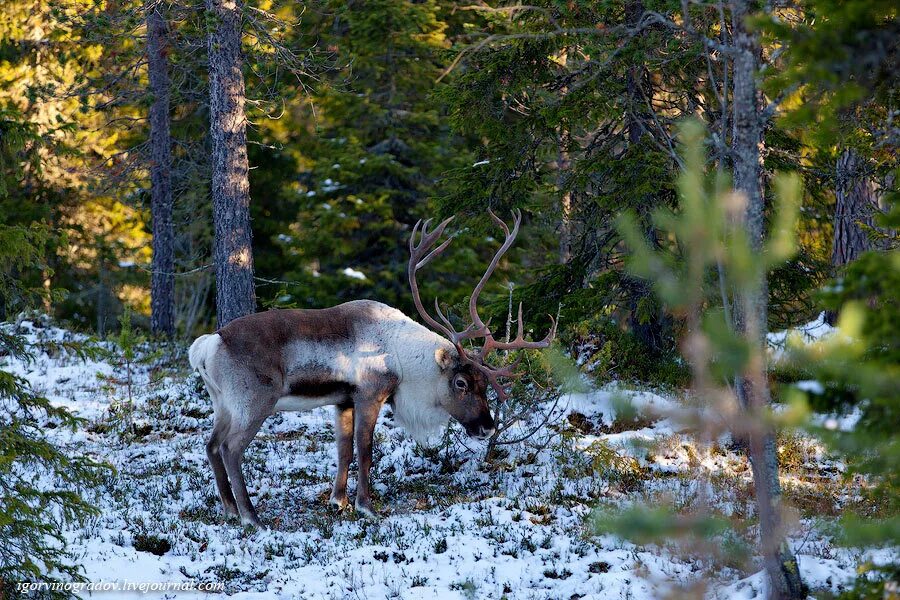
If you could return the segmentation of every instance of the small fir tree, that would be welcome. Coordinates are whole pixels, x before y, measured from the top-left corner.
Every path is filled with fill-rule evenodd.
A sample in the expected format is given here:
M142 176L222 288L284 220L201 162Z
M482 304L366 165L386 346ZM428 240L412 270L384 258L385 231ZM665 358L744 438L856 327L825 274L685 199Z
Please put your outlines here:
M749 324L743 332L736 327L726 307L733 303L720 290L734 290L734 303L757 295L766 273L789 258L795 250L794 234L799 197L799 180L783 176L776 181L779 202L770 234L760 252L754 251L744 224L744 196L731 191L730 183L721 171L711 179L705 176L704 127L690 120L682 127L685 169L679 179L680 205L678 212L660 211L653 216L656 227L675 236L680 251L677 258L653 248L646 242L635 216L627 214L618 221L621 233L634 254L629 267L635 275L651 280L657 294L670 309L685 319L686 331L680 347L692 370L692 393L703 406L691 415L700 432L698 442L707 448L726 430L748 440L760 526L759 550L764 567L772 582L771 597L786 598L792 595L784 590L803 588L796 560L785 542L785 518L775 464L775 481L767 477L761 466L768 459L764 446L771 437L774 417L762 397L751 398L743 411L735 411L738 404L729 381L736 374L753 381L755 390L767 385L766 357L749 310L744 309ZM597 522L598 527L644 541L661 539L666 535L689 534L709 552L730 553L726 523L708 513L677 514L664 507L654 511L634 511L623 515L602 515ZM705 410L718 415L714 424Z
M96 508L82 497L82 491L97 482L100 475L99 465L86 456L73 456L47 438L44 429L47 424L74 429L81 421L63 408L55 406L31 388L27 380L5 369L0 362L0 597L15 598L25 595L15 587L17 582L36 581L48 582L82 580L79 567L66 547L65 529L96 513ZM47 292L43 287L27 288L22 273L47 272L46 253L52 238L50 228L37 223L30 226L0 224L0 298L7 318L29 308ZM0 205L20 175L23 162L35 167L37 159L29 152L39 142L33 129L7 110L0 125ZM11 325L0 328L0 357L24 360L31 360L25 338ZM46 591L46 597L70 597L70 592ZM15 128L16 135L3 135Z

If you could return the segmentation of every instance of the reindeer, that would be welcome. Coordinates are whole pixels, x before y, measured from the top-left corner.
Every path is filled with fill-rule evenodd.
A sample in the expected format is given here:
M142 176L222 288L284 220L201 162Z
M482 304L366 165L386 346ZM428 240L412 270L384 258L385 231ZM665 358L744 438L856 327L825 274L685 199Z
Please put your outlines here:
M491 218L504 230L505 240L474 289L468 305L472 324L457 332L434 300L439 322L424 309L415 274L448 247L451 237L432 250L453 217L446 219L429 233L430 219L416 224L409 241L408 277L415 307L431 331L390 306L368 300L351 301L331 308L270 310L235 319L214 333L200 336L189 349L190 365L200 373L215 408L213 429L206 448L225 513L239 517L243 523L260 526L259 516L249 498L241 467L242 455L266 418L278 411L304 411L327 405L335 406L337 469L329 502L342 510L348 505L347 482L355 438L359 465L355 509L365 516L374 517L369 481L375 424L384 403L392 403L396 421L420 442L455 418L472 438L487 439L495 433L495 425L487 401L487 385L491 386L502 401L508 395L499 379L519 376L514 365L495 369L485 361L492 351L547 347L555 336L556 322L542 341L525 341L521 303L518 312L517 337L511 341L498 341L478 313L477 302L483 288L518 234L522 214L516 211L512 230L491 211ZM484 338L483 348L475 352L464 349L463 341Z

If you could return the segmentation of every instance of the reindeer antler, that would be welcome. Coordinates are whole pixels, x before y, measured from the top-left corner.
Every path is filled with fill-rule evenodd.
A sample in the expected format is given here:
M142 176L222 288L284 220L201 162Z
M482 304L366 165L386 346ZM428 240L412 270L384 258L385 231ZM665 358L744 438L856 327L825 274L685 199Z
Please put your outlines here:
M493 350L538 349L548 347L555 336L557 325L555 319L551 316L552 327L542 341L525 341L522 303L518 307L517 335L514 340L507 342L497 342L488 326L478 315L477 303L481 293L503 256L513 244L518 233L521 222L521 210L513 211L514 224L511 231L506 223L489 210L492 220L502 228L506 238L494 256L480 280L474 289L469 302L469 311L472 322L464 331L456 331L448 319L441 311L435 298L435 309L442 323L437 321L427 313L421 300L415 276L417 271L446 249L452 238L446 240L436 248L429 252L453 217L444 220L431 232L426 231L432 219L416 222L409 242L410 254L408 273L414 303L420 315L431 327L445 335L456 346L460 359L472 365L484 374L502 401L508 397L505 389L499 382L500 377L512 378L522 375L514 371L521 359L505 367L495 368L488 365L485 360ZM484 344L478 352L467 352L462 345L462 340L484 338ZM416 240L421 225L421 240L417 245Z
M429 250L441 236L449 222L455 217L451 216L440 223L432 232L428 233L428 226L433 219L419 220L414 227L409 241L410 259L408 266L408 277L414 303L421 317L433 328L442 333L461 350L460 341L474 337L480 337L474 332L470 332L471 326L462 332L457 332L449 321L440 310L437 299L435 299L435 308L443 324L434 319L425 309L422 303L416 279L416 272L445 250L451 242L452 238L446 240L436 248ZM417 245L416 241L421 226L421 239Z

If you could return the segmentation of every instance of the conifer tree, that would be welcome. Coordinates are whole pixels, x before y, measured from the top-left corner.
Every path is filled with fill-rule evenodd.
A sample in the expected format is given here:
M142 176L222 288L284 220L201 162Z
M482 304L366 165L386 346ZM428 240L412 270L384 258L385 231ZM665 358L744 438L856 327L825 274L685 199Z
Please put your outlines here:
M14 585L22 581L67 582L83 580L78 564L67 548L64 533L68 526L81 523L97 509L82 496L82 491L98 482L100 474L97 464L86 456L74 455L48 440L44 429L47 423L74 430L81 421L65 409L54 405L31 388L27 379L0 368L0 596L15 598L21 593ZM33 307L35 301L48 292L43 286L28 287L33 271L47 273L46 257L52 233L46 224L34 223L28 225L0 223L0 304L6 318ZM0 113L0 205L5 205L26 168L40 168L40 137L33 125L26 123L22 114L4 108ZM0 328L0 354L22 360L30 358L23 335L10 324ZM49 591L48 597L69 597L69 592Z
M101 71L107 48L86 34L80 20L82 14L91 14L96 4L87 0L24 2L16 0L0 3L0 30L4 59L0 64L0 109L10 108L34 126L43 143L37 150L40 161L23 169L18 184L10 187L6 201L16 209L3 212L2 218L19 224L41 219L68 234L65 247L50 241L48 263L53 269L43 273L33 271L27 275L49 287L66 289L71 293L51 307L84 326L102 329L123 300L119 295L124 285L140 283L143 278L133 266L150 257L138 209L125 200L134 190L133 186L113 195L108 185L111 175L124 171L132 156L122 153L122 130L109 122L132 123L134 114L103 114L102 109L110 103L110 97L100 95L86 96L80 93L81 84ZM97 165L110 167L101 173Z
M713 178L705 176L705 159L701 144L704 129L700 123L687 122L683 129L686 168L679 181L681 203L679 213L658 211L653 221L674 235L683 249L682 259L674 261L647 243L633 213L626 213L618 223L634 253L629 265L638 275L651 278L658 294L670 307L686 314L687 325L681 351L691 365L694 393L721 418L728 420L728 428L748 438L759 527L759 550L769 582L769 599L805 598L807 590L801 578L797 562L786 542L777 461L767 454L767 446L774 438L767 380L766 348L759 338L765 316L757 304L763 296L766 272L794 253L794 229L800 194L797 178L777 179L779 204L770 234L754 238L743 189L730 194L728 181L721 171ZM711 271L722 268L743 315L730 323L721 307L709 306L716 298L709 285ZM730 367L739 374L740 384L732 389L728 384ZM700 415L695 418L712 430L707 439L715 439L715 427ZM737 401L736 394L745 408L738 414L728 405ZM604 527L616 529L616 519L604 519ZM635 530L627 534L640 537L644 532ZM725 380L716 376L725 371Z
M885 196L895 187L900 137L892 123L900 76L896 38L900 34L895 3L883 0L834 2L830 0L807 0L799 4L796 19L758 18L758 26L768 38L786 49L782 63L764 79L765 88L770 94L790 97L790 109L785 111L782 126L788 130L797 130L826 175L820 179L834 201L830 208L833 236L827 243L832 266L827 275L839 277L847 265L869 248L884 246L877 238L884 236L885 232L876 233L873 228L877 215L886 209ZM826 311L826 319L833 324L838 313Z
M645 6L644 2L624 1L598 4L541 2L515 7L473 9L484 18L483 35L460 47L453 71L454 82L441 96L450 108L451 121L458 132L480 141L476 165L449 173L451 192L445 196L444 205L472 209L478 206L523 206L534 212L543 242L532 244L525 262L532 264L530 284L519 291L538 312L554 312L561 301L564 322L597 324L597 305L607 313L603 335L616 336L616 342L635 347L636 353L656 359L673 355L674 328L645 283L622 270L622 241L612 222L623 209L635 209L644 220L647 240L657 244L649 216L655 208L675 203L674 182L680 160L674 150L672 122L701 108L708 114L717 115L716 93L721 93L723 65L705 60L698 34L686 32L669 19L680 18L681 5ZM719 22L714 10L692 7L692 28L708 35ZM567 238L565 263L554 267L545 253L559 235ZM725 119L710 124L722 141ZM627 334L623 336L619 323L627 323Z
M898 507L897 382L900 377L897 301L900 265L895 231L900 225L896 186L900 140L892 123L899 74L896 38L900 32L895 3L883 0L863 1L805 0L799 20L760 19L762 30L785 46L784 64L764 81L771 94L793 95L783 125L804 130L806 145L822 154L832 176L824 182L834 195L834 240L827 246L832 250L835 280L824 287L818 298L839 331L810 345L796 338L789 340L789 363L798 378L820 382L815 391L793 391L794 398L802 397L816 413L851 419L852 427L830 427L820 419L810 419L806 427L848 465L845 477L864 476L868 485L859 491L873 509L861 512L848 505L832 528L841 543L865 546L896 545L900 536L897 519ZM898 575L896 567L876 569L864 567L847 598L882 598Z
M758 57L760 53L758 35L749 29L748 19L755 6L744 0L731 0L730 5L733 23L733 122L732 157L734 165L734 187L742 196L744 214L739 216L755 262L763 262L762 252L765 239L765 207L760 165L760 152L765 116L756 83L759 70ZM806 594L796 561L784 537L780 507L781 492L774 430L762 430L750 433L749 448L759 515L762 552L773 591L772 597L780 599L802 598ZM765 269L755 273L759 280L734 291L734 325L737 332L757 345L753 356L764 363L736 373L735 388L739 402L745 411L760 412L771 403L771 395L766 378L766 335L768 331L768 289ZM763 375L754 377L754 369Z
M450 4L435 1L379 0L362 4L330 2L308 17L307 37L334 51L332 62L343 69L327 73L311 89L316 113L307 116L310 133L298 142L306 168L300 178L300 214L282 244L295 266L281 277L294 283L285 287L284 303L305 307L320 307L356 298L373 298L407 310L412 308L405 276L407 253L406 240L414 222L421 216L437 216L437 208L428 200L438 192L440 176L469 158L460 139L452 135L438 104L430 96L437 83L449 44ZM441 299L461 300L463 264L443 263L445 272L434 275L452 290Z

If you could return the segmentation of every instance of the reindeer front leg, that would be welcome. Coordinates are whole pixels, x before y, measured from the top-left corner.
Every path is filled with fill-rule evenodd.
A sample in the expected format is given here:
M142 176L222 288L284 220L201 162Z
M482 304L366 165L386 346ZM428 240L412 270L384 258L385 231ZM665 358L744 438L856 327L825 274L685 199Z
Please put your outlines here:
M329 502L342 510L348 505L347 490L348 473L353 454L353 442L354 408L350 402L335 406L335 433L337 449L337 471L331 496Z
M357 511L368 517L376 518L371 499L369 472L372 464L374 429L384 399L376 396L371 396L356 402L354 425L359 467L355 506Z

